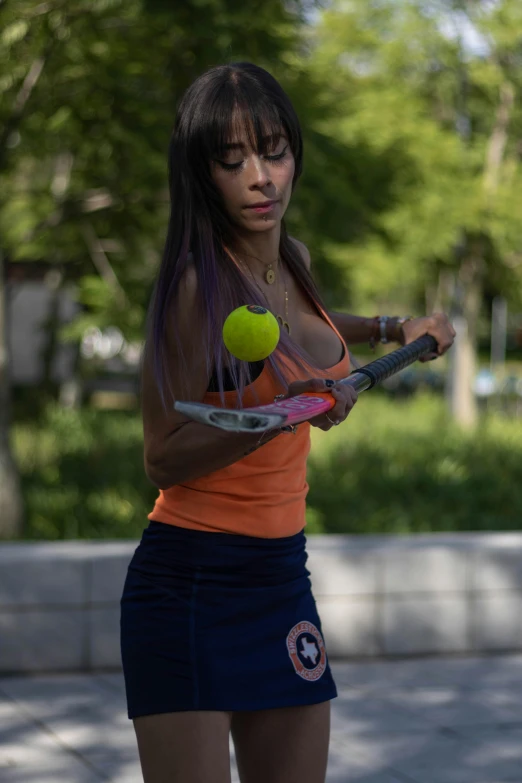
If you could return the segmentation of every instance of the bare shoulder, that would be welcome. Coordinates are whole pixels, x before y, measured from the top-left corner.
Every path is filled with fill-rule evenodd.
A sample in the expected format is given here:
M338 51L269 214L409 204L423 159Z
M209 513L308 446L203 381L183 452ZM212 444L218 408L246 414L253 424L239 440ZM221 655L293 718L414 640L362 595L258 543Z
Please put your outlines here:
M304 264L308 271L310 271L311 265L311 258L310 253L308 249L304 243L297 239L293 237L289 237L290 239L297 248L300 254Z
M179 399L202 400L209 384L209 373L206 360L206 352L202 337L207 332L198 302L198 282L195 267L190 263L181 279L176 295L170 304L165 318L164 371L165 388L163 397L160 391L154 369L154 352L153 337L146 342L142 371L142 407L145 465L147 474L156 486L166 487L172 484L169 479L171 466L165 463L170 438L186 423L186 418L173 408L173 400Z

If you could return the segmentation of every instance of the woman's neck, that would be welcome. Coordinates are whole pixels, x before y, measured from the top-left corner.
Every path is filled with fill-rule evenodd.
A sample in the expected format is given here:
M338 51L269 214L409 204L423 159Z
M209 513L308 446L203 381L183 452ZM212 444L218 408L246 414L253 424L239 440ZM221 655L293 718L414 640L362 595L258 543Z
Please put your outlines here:
M231 251L240 258L243 263L248 265L253 274L262 278L270 264L276 270L278 264L280 231L275 230L257 235L250 235L246 237L239 236L231 246Z

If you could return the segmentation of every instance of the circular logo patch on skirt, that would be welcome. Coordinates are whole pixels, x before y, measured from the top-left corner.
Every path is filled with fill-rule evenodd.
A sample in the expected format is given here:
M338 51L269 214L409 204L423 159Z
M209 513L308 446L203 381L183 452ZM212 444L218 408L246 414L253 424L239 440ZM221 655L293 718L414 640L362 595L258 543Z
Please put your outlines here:
M323 674L326 668L326 653L322 637L315 625L307 621L302 621L293 627L287 637L287 649L296 673L305 680L312 681L318 680Z

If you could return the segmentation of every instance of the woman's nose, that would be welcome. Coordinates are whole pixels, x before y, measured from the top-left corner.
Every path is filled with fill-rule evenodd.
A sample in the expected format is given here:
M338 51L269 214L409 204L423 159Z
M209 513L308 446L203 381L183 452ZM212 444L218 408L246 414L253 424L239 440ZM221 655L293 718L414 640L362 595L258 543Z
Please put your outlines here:
M265 186L271 182L270 172L268 163L262 158L256 155L249 160L248 169L250 184L258 187Z

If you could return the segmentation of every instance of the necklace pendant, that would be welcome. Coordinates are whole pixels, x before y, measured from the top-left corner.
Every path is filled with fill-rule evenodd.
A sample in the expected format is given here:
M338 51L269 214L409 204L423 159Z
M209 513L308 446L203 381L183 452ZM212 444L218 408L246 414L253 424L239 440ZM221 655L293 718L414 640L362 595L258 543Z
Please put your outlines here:
M271 264L270 264L266 272L265 277L265 281L270 285L271 285L275 282L276 278L276 276Z
M291 329L290 325L288 321L283 319L282 315L277 315L276 318L281 327L286 329L287 333L289 334L291 333Z

